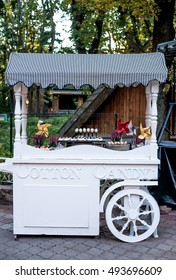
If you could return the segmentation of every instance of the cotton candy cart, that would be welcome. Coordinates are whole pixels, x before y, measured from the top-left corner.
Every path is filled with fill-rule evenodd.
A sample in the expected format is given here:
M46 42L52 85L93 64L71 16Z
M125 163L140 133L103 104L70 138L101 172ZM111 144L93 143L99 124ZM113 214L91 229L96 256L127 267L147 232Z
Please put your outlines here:
M81 56L71 55L65 58L70 60L69 66L80 58L80 66L86 65L87 76L82 68L74 66L74 72L71 78L66 73L70 68L64 71L68 82L77 86L87 83L87 79L95 88L104 81L112 87L112 83L120 86L124 85L128 86L136 82L146 85L146 108L145 117L146 125L151 127L152 135L150 144L127 151L116 151L93 145L76 145L71 147L57 149L52 151L37 149L27 144L27 110L26 101L29 87L34 81L45 87L52 82L62 88L64 81L63 68L58 68L64 56L60 55L56 56L36 54L13 54L10 59L6 74L7 82L13 85L16 103L15 108L15 129L14 156L10 163L6 162L2 168L8 168L8 164L12 165L13 178L14 236L23 235L71 235L98 236L100 226L100 213L104 212L108 228L115 237L126 242L139 242L153 235L157 238L157 228L160 218L160 213L158 205L148 191L148 186L158 186L158 169L159 161L157 154L156 130L157 126L157 98L160 82L164 82L167 74L164 58L160 52L148 56L145 62L155 68L157 60L158 66L151 74L146 72L146 63L142 74L140 69L137 76L135 68L131 65L131 75L122 74L111 71L111 75L104 75L101 60L102 58L113 67L114 59L123 57L118 55L108 56L96 55L90 64L91 56ZM92 74L99 64L94 65L95 59L100 65L99 72ZM51 59L52 63L45 69L42 63L48 63ZM24 62L25 58L27 67L23 69ZM136 60L142 56L135 56ZM53 68L57 70L53 74ZM141 64L138 60L139 68Z

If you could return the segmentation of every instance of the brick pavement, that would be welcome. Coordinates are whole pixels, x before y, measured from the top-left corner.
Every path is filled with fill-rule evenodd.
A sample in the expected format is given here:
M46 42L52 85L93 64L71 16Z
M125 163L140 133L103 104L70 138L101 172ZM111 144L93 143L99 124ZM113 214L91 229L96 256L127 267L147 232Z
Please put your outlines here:
M150 237L146 240L135 244L121 242L120 240L114 238L107 227L103 216L101 217L100 224L100 237L71 237L49 236L20 236L19 240L14 240L13 235L13 223L12 204L2 204L2 200L0 203L0 260L65 260L69 259L74 260L131 260L137 259L148 260L155 260L159 259L168 260L176 260L176 210L171 210L167 208L161 208L161 220L158 229L159 238Z

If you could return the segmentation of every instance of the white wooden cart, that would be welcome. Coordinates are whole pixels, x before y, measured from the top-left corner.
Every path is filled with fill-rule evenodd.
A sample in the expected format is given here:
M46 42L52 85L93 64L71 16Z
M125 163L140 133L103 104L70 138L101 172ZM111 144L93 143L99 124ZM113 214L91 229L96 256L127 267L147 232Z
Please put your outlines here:
M72 68L72 63L80 59L79 55L69 55L64 58L70 61L68 69L57 69L65 55L27 54L11 54L6 74L7 83L14 86L14 92L16 101L15 112L15 129L14 156L11 162L13 175L13 192L14 236L27 234L36 235L78 235L95 236L99 234L100 213L105 211L106 221L109 229L115 237L126 242L136 242L144 240L153 234L157 237L157 228L160 218L160 212L157 203L147 190L147 186L158 186L158 165L156 133L157 123L157 97L159 90L159 84L165 81L167 74L164 57L160 52L146 55L109 55L113 60L109 62L107 55L95 55L93 61L97 59L96 66L100 64L99 71L99 76L90 69L90 73L82 75L87 61L91 60L93 55L81 55L81 60L78 64L79 74L74 63L74 74L72 79L65 72ZM130 85L136 82L146 85L146 97L147 103L145 115L146 125L151 127L152 137L149 145L144 146L128 151L116 151L92 145L78 145L51 151L38 149L28 145L26 132L27 122L27 113L26 102L29 86L35 82L44 87L51 83L63 86L66 74L67 82L78 86L88 83L86 79L90 79L89 83L95 87L105 82L112 87L112 83L118 85ZM113 69L107 81L102 68L104 64L98 63L100 59L105 59L105 67L109 63ZM118 61L123 64L122 57L129 66L127 75L119 69ZM114 183L100 191L101 182L109 180ZM8 161L0 169L8 169ZM135 59L139 68L134 67ZM51 72L48 77L46 71ZM144 65L140 66L142 61Z

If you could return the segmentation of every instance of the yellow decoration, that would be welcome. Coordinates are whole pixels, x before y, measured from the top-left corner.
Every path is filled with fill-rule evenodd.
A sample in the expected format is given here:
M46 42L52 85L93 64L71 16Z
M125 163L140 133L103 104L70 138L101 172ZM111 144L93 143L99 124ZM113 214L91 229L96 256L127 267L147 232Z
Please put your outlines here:
M143 128L142 125L142 123L140 123L140 135L137 137L140 139L144 139L148 138L150 141L151 137L151 134L150 127Z
M39 120L39 121L37 125L38 130L40 130L35 134L40 135L45 135L43 136L48 137L49 135L48 127L52 126L50 125L52 124L44 123L43 122Z

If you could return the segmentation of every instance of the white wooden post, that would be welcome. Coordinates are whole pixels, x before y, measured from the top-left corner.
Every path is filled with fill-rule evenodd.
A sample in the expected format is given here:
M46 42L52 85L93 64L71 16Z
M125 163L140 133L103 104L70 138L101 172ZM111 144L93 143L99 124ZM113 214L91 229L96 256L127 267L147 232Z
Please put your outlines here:
M151 158L157 158L157 141L156 137L157 121L157 98L159 90L159 82L155 80L151 82L151 101L152 105L151 112L151 130L152 134L151 139Z
M150 82L146 88L146 92L145 90L146 96L146 108L145 119L145 123L146 127L150 127L151 125L151 84Z
M26 130L27 126L27 107L26 103L28 91L28 88L22 84L22 114L21 118L22 126L22 130L21 139L23 144L27 144L27 134Z
M14 157L17 158L15 157L19 158L20 156L21 148L20 150L21 140L21 134L20 136L21 130L21 83L17 83L14 87L15 99L15 114L14 118L15 120L15 132L14 149Z

